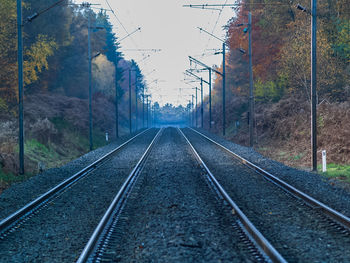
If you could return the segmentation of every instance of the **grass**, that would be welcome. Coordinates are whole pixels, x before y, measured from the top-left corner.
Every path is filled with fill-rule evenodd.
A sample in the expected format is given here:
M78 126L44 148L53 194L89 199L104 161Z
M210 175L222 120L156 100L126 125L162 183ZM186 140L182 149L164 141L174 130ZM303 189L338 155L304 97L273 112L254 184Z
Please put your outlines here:
M59 157L58 153L49 145L44 145L35 139L30 139L25 141L25 149L26 157L27 157L34 162L38 163L40 162L47 163L51 163L56 161Z
M89 149L89 138L85 135L78 131L76 129L73 125L62 118L55 117L57 118L52 118L50 121L54 124L56 129L59 130L60 133L64 134L65 140L65 141L70 142L77 147L73 147L73 148L77 148L82 150L86 153ZM105 133L104 133L97 129L93 129L93 141L94 149L104 146L107 144L105 140Z
M331 164L327 164L327 171L323 173L323 172L320 173L326 176L326 177L331 178L337 179L350 183L350 165L343 165ZM321 170L322 170L322 165L319 165L318 169Z
M25 143L26 171L31 172L25 175L18 175L10 173L6 173L0 168L0 192L11 185L11 184L23 181L29 178L38 172L38 167L39 163L43 164L45 169L59 167L81 156L89 151L89 139L85 132L77 130L73 125L62 118L54 118L50 120L55 126L62 139L53 142L49 142L44 144L34 138L26 138ZM105 133L96 128L93 131L94 149L107 145L108 142L105 141ZM18 145L13 148L17 155L19 151Z
M11 184L23 181L27 179L33 175L28 174L22 175L15 175L11 173L6 173L0 168L0 193L1 193L3 189L7 188Z

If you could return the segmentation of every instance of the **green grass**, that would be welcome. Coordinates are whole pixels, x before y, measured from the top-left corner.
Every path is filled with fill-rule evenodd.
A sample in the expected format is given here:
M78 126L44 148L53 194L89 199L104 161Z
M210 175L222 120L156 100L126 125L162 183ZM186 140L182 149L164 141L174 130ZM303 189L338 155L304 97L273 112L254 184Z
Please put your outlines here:
M53 150L49 145L47 146L42 144L35 139L30 139L25 141L25 150L26 156L35 162L42 162L47 163L52 162L58 159L60 157L59 156L56 151Z
M350 183L350 165L343 165L331 164L327 164L327 170L324 174L323 171L322 174L329 178L334 178L342 180L347 182ZM319 165L318 169L322 171L322 166L323 165Z
M291 156L291 160L297 161L301 159L304 155L305 154L301 153L296 155L292 157Z
M80 149L83 149L86 153L89 149L89 140L88 136L84 135L80 132L76 130L76 129L73 125L62 118L56 117L57 118L52 118L50 121L54 124L56 129L60 131L60 133L63 133L66 141L72 142L72 144L76 146ZM99 129L93 129L93 141L94 149L101 147L106 145L107 143L105 140L105 133L100 131Z
M15 175L11 173L6 173L0 168L0 192L1 194L1 190L6 188L8 186L14 183L20 182L25 180L29 178L31 175L26 174L24 175Z
M54 118L50 120L58 131L60 139L43 144L36 139L28 136L25 142L26 172L27 171L31 172L22 176L10 173L8 174L0 169L0 191L8 187L13 183L20 182L32 176L38 172L38 164L40 163L44 164L45 169L62 166L68 162L75 159L89 151L89 139L85 131L78 130L69 122L61 118ZM107 144L105 140L105 133L97 128L93 130L94 149L98 148ZM14 147L14 150L18 155L19 149L18 145Z

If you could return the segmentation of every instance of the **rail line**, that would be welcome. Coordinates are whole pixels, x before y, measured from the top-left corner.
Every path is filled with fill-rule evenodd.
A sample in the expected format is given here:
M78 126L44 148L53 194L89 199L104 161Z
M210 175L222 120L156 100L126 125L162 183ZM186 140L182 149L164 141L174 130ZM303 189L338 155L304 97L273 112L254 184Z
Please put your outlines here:
M131 192L133 187L137 180L150 153L156 142L162 133L164 129L160 129L138 162L125 181L96 228L85 247L76 263L100 261L100 256L103 252L106 245L105 245L111 237L112 232L117 224L119 216L123 208L126 203L128 197Z
M122 212L131 193L152 149L159 138L163 130L162 128L158 133L153 140L139 161L126 180L104 215L91 237L76 263L93 262L101 262L103 261L105 250L109 247L108 243L115 238L116 233L113 232L117 229L117 224ZM179 128L177 130L182 137L183 137L190 148L195 158L206 172L209 182L213 183L216 191L231 207L231 212L240 219L233 227L233 229L239 232L244 243L250 248L250 252L257 260L267 262L286 262L283 258L261 234L241 211L228 195L209 170L189 141Z
M205 175L210 183L216 188L215 190L220 194L223 199L227 202L232 209L233 213L237 215L239 219L242 224L237 224L242 227L244 232L248 234L248 236L254 244L258 247L259 251L265 253L269 261L276 262L287 262L279 253L270 243L259 231L250 221L248 218L240 209L227 193L214 176L186 136L179 128L178 130L179 132L184 138L188 144L192 152L202 168L204 169L206 173Z
M113 155L129 144L137 138L149 131L151 129L147 129L139 133L120 145L116 148L103 156L91 164L76 173L53 188L21 208L4 219L0 223L0 240L5 238L9 234L17 229L25 222L47 205L48 202L54 198L80 180L89 174L104 162L109 159Z
M274 184L283 190L294 196L299 199L301 199L312 207L318 209L318 211L322 213L329 218L333 220L341 226L345 228L344 232L345 231L350 231L350 218L333 209L321 202L301 191L297 189L291 185L280 179L274 175L259 167L255 164L249 161L217 142L205 135L195 129L189 128L189 129L225 151L241 162L244 165L252 169L259 174L261 174L265 179Z

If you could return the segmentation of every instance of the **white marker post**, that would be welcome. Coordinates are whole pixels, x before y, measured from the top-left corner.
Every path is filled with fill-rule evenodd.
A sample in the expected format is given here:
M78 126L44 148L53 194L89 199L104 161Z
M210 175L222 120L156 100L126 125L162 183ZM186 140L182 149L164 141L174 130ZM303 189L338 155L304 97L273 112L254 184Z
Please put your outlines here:
M326 155L326 150L323 150L322 153L322 172L326 172L327 170Z
M105 134L106 141L107 143L109 139L107 131Z

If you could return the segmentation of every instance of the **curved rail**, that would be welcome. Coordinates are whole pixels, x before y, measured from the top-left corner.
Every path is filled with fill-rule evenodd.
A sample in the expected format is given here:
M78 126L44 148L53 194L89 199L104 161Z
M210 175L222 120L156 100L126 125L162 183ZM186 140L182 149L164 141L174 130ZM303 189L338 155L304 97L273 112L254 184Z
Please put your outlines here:
M240 161L245 165L251 168L257 172L261 174L268 180L295 196L300 198L311 205L318 208L318 210L329 216L338 223L349 229L350 229L350 218L331 208L321 202L301 191L261 168L237 154L205 135L196 130L189 128L190 129L204 138L216 145L230 154Z
M75 182L83 177L109 157L124 147L138 137L151 129L147 129L136 135L117 147L117 148L111 151L100 158L88 166L76 173L53 188L40 196L23 207L7 217L0 222L0 233L4 232L14 224L20 219L31 213L30 212L34 209L39 206L46 201L51 197L57 193L73 184Z
M258 245L263 252L267 255L272 262L287 262L279 253L270 243L256 228L250 221L246 216L234 202L216 179L209 169L203 161L193 146L183 132L179 129L178 129L190 147L196 158L202 167L205 169L208 176L222 196L228 203L241 221L247 231Z
M126 195L131 188L131 184L136 181L135 179L140 172L156 141L159 137L163 130L162 128L158 132L134 168L131 172L126 180L115 197L104 215L96 228L93 233L88 242L77 261L77 263L89 262L90 258L93 254L103 233L113 217L115 210L121 202L125 201L127 197Z

